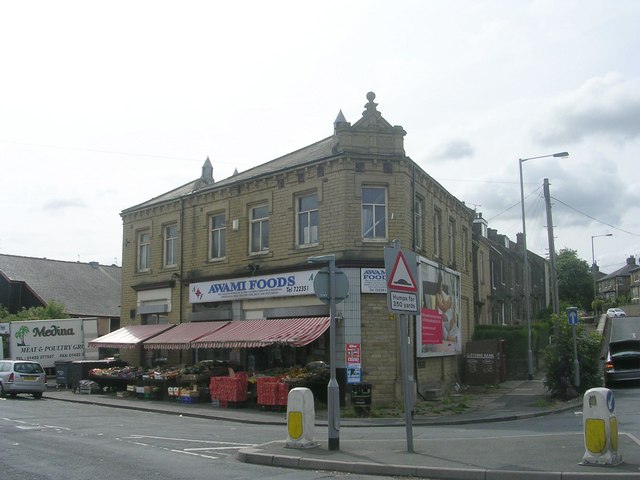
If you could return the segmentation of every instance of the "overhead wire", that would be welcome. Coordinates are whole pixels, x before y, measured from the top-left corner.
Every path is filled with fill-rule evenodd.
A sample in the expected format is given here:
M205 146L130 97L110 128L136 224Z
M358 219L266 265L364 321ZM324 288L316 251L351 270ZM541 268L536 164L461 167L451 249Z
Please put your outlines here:
M615 230L634 236L640 237L640 234L629 231L616 226L594 217L593 216L581 211L580 210L553 196L551 198L556 201L568 208L590 219L607 226Z

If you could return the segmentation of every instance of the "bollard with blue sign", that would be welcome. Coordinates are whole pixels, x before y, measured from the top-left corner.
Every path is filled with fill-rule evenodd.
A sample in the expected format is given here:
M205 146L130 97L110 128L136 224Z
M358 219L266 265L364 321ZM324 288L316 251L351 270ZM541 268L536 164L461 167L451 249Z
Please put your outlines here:
M589 389L583 396L583 422L585 453L580 465L595 465L614 466L622 463L622 457L618 452L618 431L617 418L615 412L615 398L613 392L609 389L600 387Z

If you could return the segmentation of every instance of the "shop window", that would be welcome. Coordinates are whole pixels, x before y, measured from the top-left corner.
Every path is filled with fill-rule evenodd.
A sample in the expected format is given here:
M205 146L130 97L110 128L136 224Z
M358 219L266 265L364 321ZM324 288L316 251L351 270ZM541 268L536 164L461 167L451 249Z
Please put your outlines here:
M157 314L141 314L141 324L144 325L167 324L168 324L168 315Z
M362 187L362 238L368 240L386 240L387 236L387 221L386 188L382 187Z

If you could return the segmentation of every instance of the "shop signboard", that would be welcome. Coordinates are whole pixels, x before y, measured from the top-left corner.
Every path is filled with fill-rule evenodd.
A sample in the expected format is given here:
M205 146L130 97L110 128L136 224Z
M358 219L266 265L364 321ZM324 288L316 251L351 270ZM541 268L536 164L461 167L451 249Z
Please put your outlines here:
M361 293L376 293L387 294L386 277L386 270L383 268L360 268L361 282Z
M190 284L189 293L189 303L209 303L226 301L291 296L314 295L314 280L319 269L280 274L257 276L194 283Z

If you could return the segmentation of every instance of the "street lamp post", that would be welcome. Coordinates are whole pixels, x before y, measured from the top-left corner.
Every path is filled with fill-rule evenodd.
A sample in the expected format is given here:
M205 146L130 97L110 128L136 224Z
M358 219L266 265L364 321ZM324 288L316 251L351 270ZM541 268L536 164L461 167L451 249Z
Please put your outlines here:
M592 268L593 285L594 301L596 300L597 296L596 272L595 256L594 251L594 238L601 237L610 237L614 234L610 233L605 234L595 235L591 235L592 258L592 263L591 270ZM594 316L595 314L595 306L594 308Z
M530 300L530 292L529 273L528 258L526 242L526 232L525 209L524 196L523 173L522 164L526 161L550 157L556 157L563 158L569 155L566 151L553 154L519 159L520 190L521 192L522 232L523 244L523 269L524 301L524 311L527 325L528 343L527 361L528 371L528 380L533 380L533 359L531 341L531 323Z
M339 450L340 439L339 434L340 425L339 386L337 382L336 373L337 353L336 344L336 270L335 254L308 257L307 263L323 263L328 264L329 270L329 296L330 318L330 379L327 387L328 445L329 450Z

